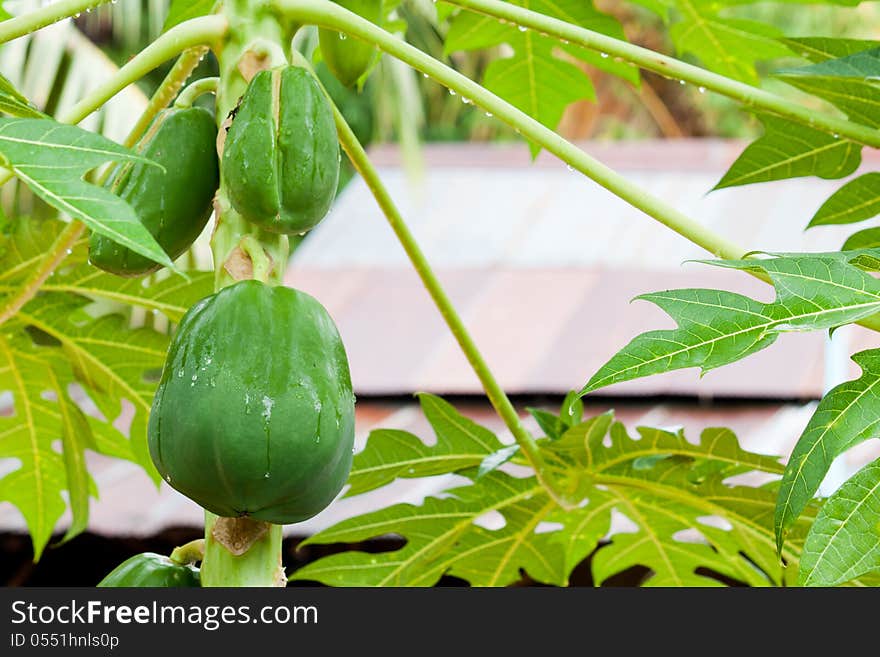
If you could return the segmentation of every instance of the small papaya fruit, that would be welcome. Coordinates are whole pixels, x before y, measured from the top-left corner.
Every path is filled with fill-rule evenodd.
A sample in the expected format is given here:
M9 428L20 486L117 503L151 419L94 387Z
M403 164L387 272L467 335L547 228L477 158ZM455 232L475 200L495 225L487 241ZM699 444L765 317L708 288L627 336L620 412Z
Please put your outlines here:
M313 228L327 215L336 193L340 167L336 128L331 107L321 88L311 74L301 67L285 66L260 72L251 80L229 127L222 155L221 172L232 207L247 220L270 232L286 234L300 234Z
M200 586L199 570L193 566L179 564L164 556L154 553L148 552L135 555L122 563L107 575L97 586L101 587L180 588Z
M333 75L345 86L353 86L371 67L378 54L378 50L375 46L350 36L324 28L319 28L319 41L322 57ZM384 16L384 0L334 0L334 2L373 23L381 26Z
M329 314L315 298L294 289L247 280L225 288L197 303L184 315L173 337L148 420L148 445L153 463L169 485L215 514L226 517L248 517L276 524L290 524L311 518L329 505L346 483L352 463L355 403L344 345Z
M143 156L159 164L162 168L141 162L130 163L120 167L107 183L111 190L131 205L144 225L173 260L185 252L202 232L212 213L214 196L219 183L219 165L216 147L217 130L213 114L202 108L170 109L161 111L135 149ZM124 277L139 277L155 271L162 266L98 233L93 233L90 239L90 262L105 271Z

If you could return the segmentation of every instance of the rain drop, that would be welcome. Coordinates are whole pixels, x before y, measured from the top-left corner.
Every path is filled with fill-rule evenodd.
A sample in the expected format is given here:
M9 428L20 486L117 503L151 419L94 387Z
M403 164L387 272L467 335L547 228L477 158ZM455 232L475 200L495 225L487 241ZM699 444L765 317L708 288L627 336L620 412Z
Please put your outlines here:
M455 96L456 94L455 90L449 89L448 92L450 95Z
M699 93L703 94L706 92L706 88L702 86L701 85L698 89Z
M519 31L524 33L525 32L529 29L526 26L520 25L519 24L518 29Z
M274 400L267 396L264 396L262 399L263 409L262 416L265 422L269 422L271 418L272 413L272 409L274 405Z
M604 52L601 52L600 55L601 58L606 59L609 57L609 54Z

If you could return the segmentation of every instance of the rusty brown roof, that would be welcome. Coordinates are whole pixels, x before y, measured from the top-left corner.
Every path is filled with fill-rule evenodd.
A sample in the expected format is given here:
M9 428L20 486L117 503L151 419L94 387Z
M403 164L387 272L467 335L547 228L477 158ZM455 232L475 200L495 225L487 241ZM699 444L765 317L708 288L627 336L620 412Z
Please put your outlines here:
M544 153L532 164L525 145L458 144L425 146L423 174L415 176L404 169L395 148L379 148L372 151L378 170L503 386L512 393L559 393L578 387L624 344L643 330L672 326L666 315L646 302L629 302L640 293L680 287L720 287L770 300L773 290L744 274L685 261L708 257L703 251ZM440 393L480 393L479 384L454 343L365 185L357 180L344 191L330 215L295 253L286 281L320 298L336 319L349 352L356 389L362 394L379 395L425 390ZM812 214L842 182L804 178L707 193L745 145L716 139L586 144L586 150L654 194L749 250L812 251L837 249L854 227L825 227L802 231ZM783 335L771 349L701 378L693 369L617 385L601 393L792 398L819 397L825 386L826 337L819 333ZM852 372L845 353L873 344L869 333L847 328L835 368ZM880 155L866 151L866 167L878 167Z

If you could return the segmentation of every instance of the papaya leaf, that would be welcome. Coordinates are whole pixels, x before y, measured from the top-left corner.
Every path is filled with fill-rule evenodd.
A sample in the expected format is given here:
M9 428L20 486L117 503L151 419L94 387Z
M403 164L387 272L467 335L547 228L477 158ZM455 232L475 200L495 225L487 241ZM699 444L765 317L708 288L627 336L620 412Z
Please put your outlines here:
M571 426L557 441L539 441L548 465L582 502L573 510L561 510L533 475L517 476L497 468L481 476L467 462L448 459L446 471L469 479L471 483L443 491L441 497L428 497L422 505L400 504L348 519L309 538L306 543L358 543L378 536L395 535L405 539L404 546L384 553L342 552L318 560L296 571L290 578L348 586L431 586L444 575L459 577L476 586L508 585L521 580L523 571L535 580L565 586L573 568L594 550L594 577L598 583L637 564L652 569L646 585L717 585L721 575L758 586L782 582L784 575L776 557L772 521L776 489L726 485L723 479L746 472L781 472L777 459L742 451L731 431L707 429L699 444L692 444L679 432L642 428L639 439L631 439L609 412ZM370 440L364 452L378 452L368 460L386 465L411 463L412 445ZM420 459L451 452L439 431L437 444L420 451ZM615 511L637 526L633 531L613 521ZM446 407L445 420L456 426L472 422L463 417L451 418ZM786 557L796 563L798 544L787 545ZM433 464L427 473L440 474Z
M725 291L702 289L687 289L648 294L637 297L655 303L677 322L677 329L646 332L634 339L596 372L580 393L585 394L611 384L678 369L698 367L704 372L734 362L771 345L782 331L831 329L864 318L880 310L880 282L849 261L856 258L877 257L870 250L837 254L788 254L768 258L737 261L713 261L707 264L738 269L760 269L769 276L778 294L772 303L762 303L745 296Z
M821 37L803 37L799 38L786 38L780 39L790 50L803 58L815 63L823 62L830 59L841 58L878 47L879 41Z
M827 101L845 113L849 119L860 124L876 128L880 126L880 86L869 82L844 78L834 78L812 77L804 75L795 75L777 74L776 77L790 85L795 87L806 93Z
M846 183L826 200L810 221L808 227L812 227L821 225L846 224L860 222L880 214L880 173L872 172L860 176Z
M72 521L61 542L66 542L81 533L87 528L89 513L90 479L86 462L86 449L95 447L89 424L81 409L72 400L64 383L72 377L66 376L62 377L70 367L64 361L48 369L50 388L56 398L61 422L62 453L64 460L68 495Z
M880 81L880 46L870 49L862 50L840 57L829 59L807 66L778 71L777 75L783 75L793 77L826 78L849 78L867 81Z
M791 455L781 483L775 518L777 542L781 547L787 528L792 525L819 488L835 458L857 444L880 435L880 350L870 350L855 354L852 358L862 368L861 378L838 385L825 395L798 441Z
M821 131L767 115L760 115L760 119L765 128L764 135L753 142L748 146L716 185L715 189L807 176L815 176L826 179L837 179L853 173L861 162L861 146Z
M73 378L71 369L57 348L36 347L22 331L0 336L0 389L12 394L12 415L0 416L0 458L18 460L19 466L0 478L0 500L9 501L20 510L28 526L32 539L35 561L40 558L55 525L67 506L60 493L67 490L72 516L72 522L63 541L67 540L84 530L88 522L89 497L97 493L96 486L86 470L85 449L96 449L90 424L81 410L70 397L67 389ZM55 449L56 441L62 443L60 452Z
M880 227L873 227L856 232L848 238L841 247L841 251L858 250L868 249L872 250L880 248Z
M417 478L450 472L479 465L486 455L494 452L503 446L494 434L456 412L452 406L440 398L429 394L420 394L419 399L423 412L431 424L437 436L436 446L429 447L414 435L404 431L384 429L371 432L365 449L354 457L347 496L352 496L382 487L398 478ZM388 454L394 454L394 460L386 460Z
M74 126L61 124L49 119L0 118L0 160L9 169L38 196L58 210L84 222L89 228L144 256L173 269L174 265L150 233L142 224L131 206L108 189L85 182L83 178L86 172L108 161L150 161L99 135Z
M517 444L512 444L504 447L488 455L481 461L476 478L479 479L496 470L506 463L512 460L520 452L520 446Z
M208 15L214 12L219 0L172 0L164 26L162 31L167 31L173 27L185 21L202 16Z
M62 265L41 287L41 291L68 293L96 300L103 300L127 306L135 306L162 313L174 322L178 321L190 306L213 292L213 272L187 272L188 281L180 277L169 278L148 284L148 279L124 278L106 273L88 264L88 238L76 241ZM7 235L0 235L0 295L16 293L19 285L27 279L33 269L45 256L46 245L52 243L66 226L64 222L55 219L35 220L28 218L16 218L10 224Z
M45 333L60 344L72 365L77 378L87 389L103 414L111 421L122 413L122 400L126 400L135 407L129 437L136 460L154 479L158 476L148 453L146 437L147 421L157 381L147 376L152 372L160 371L164 364L168 341L167 335L146 328L130 329L122 316L112 315L92 319L81 310L89 303L87 299L68 294L44 293L28 303L18 314L18 320Z
M826 60L806 66L779 70L774 74L777 78L807 93L827 101L845 113L850 119L872 127L880 127L880 87L877 83L880 78L880 47L839 58Z
M4 76L0 74L0 112L13 116L19 117L36 118L43 118L47 116L39 111L24 95L20 93L10 81Z
M180 277L169 278L147 285L143 279L127 279L108 274L88 265L81 265L54 276L41 289L46 292L65 292L88 297L94 299L101 299L131 306L135 306L162 313L174 322L179 321L187 310L198 301L214 292L214 272L187 272L188 281Z
M545 436L552 440L556 440L564 433L566 426L561 419L560 416L538 408L528 408L527 410L537 423L540 429L544 432Z
M696 55L709 69L732 78L757 85L758 78L755 68L755 62L789 55L790 51L779 39L781 33L777 28L754 21L722 17L718 12L722 5L704 0L675 0L675 5L681 13L682 20L672 25L670 35L679 53Z
M12 394L13 412L12 417L0 417L0 457L19 460L20 466L0 479L0 500L9 501L20 510L28 526L32 538L35 561L39 559L50 537L55 524L66 509L61 493L66 484L64 459L53 448L53 442L62 438L62 429L56 404L42 396L46 389L46 382L51 380L51 366L29 352L21 335L11 338L0 336L0 388Z
M16 217L10 221L4 232L0 236L0 287L5 293L14 292L18 284L24 282L44 257L47 245L52 244L65 227L65 223L58 220L35 220L25 217ZM67 262L85 262L86 256L85 246L88 240L81 239L74 246Z
M877 522L880 517L880 459L864 467L846 482L825 502L811 529L804 545L799 574L800 584L808 586L835 586L863 576L880 574L880 529Z

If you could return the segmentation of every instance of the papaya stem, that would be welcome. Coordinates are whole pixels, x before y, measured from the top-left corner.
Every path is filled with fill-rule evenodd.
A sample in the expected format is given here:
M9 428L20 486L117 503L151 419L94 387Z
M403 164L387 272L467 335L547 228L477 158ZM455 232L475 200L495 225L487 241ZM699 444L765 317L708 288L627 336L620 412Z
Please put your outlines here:
M200 570L201 583L203 587L248 587L287 586L282 561L282 526L265 523L255 523L246 519L221 518L206 511L205 551ZM254 534L247 526L243 532L235 531L240 521L262 525L259 535ZM239 540L242 548L247 541L247 549L240 554L232 554L242 549L234 547Z
M0 44L7 42L26 35L65 19L78 15L84 11L88 11L93 8L107 3L112 0L61 0L25 14L7 20L0 23Z
M170 560L181 565L190 565L199 562L203 559L205 550L205 539L196 539L174 549L169 557Z
M221 518L205 510L205 554L201 566L201 581L203 586L256 586L267 587L286 586L282 560L282 526L258 522L266 532L251 536L247 542L234 538L254 522L247 519ZM217 51L220 68L220 82L218 86L216 108L220 136L218 149L221 156L225 131L230 122L229 114L245 91L256 66L268 66L271 58L260 59L260 53L248 49L255 44L275 43L271 51L283 53L284 30L274 14L257 11L252 0L226 0L222 6L223 16L230 26L229 36ZM215 269L215 289L219 290L237 281L227 268L236 251L247 249L253 267L250 277L263 275L274 282L282 280L289 253L288 238L283 235L270 236L250 225L233 209L226 193L223 179L215 199L216 219L211 245Z
M105 82L68 110L62 117L57 117L60 122L78 123L95 111L115 95L169 59L191 48L214 44L226 34L228 29L228 21L221 15L209 15L188 20L175 26L159 37L117 71L112 78Z
M268 283L270 274L272 269L272 262L260 242L252 234L247 234L242 236L239 244L240 248L250 261L251 265L251 274L250 278L260 281L264 283Z
M174 104L174 108L185 109L191 108L196 100L203 95L212 93L216 93L219 85L219 77L208 77L199 79L192 83L185 89L181 92Z

